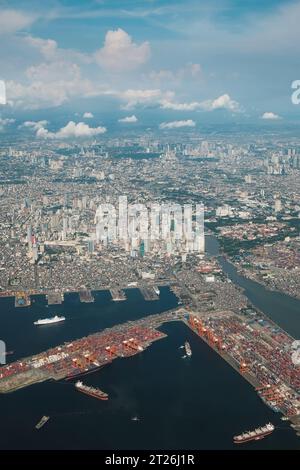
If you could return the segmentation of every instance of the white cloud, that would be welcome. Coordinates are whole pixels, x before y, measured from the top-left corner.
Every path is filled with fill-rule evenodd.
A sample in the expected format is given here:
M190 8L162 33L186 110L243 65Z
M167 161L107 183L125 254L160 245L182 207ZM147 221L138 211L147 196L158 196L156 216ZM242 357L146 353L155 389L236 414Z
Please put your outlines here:
M189 119L190 120L185 120L168 122L164 122L159 125L160 129L171 129L185 127L195 127L196 123L193 120Z
M136 123L138 120L136 116L134 115L130 116L127 116L118 120L118 122L125 123Z
M150 47L148 42L143 42L142 44L138 45L134 43L130 35L125 31L120 28L116 30L109 30L106 34L103 48L97 51L94 56L97 63L107 69L112 71L131 70L136 68L145 63L148 59L150 55Z
M6 89L5 82L2 80L0 80L0 105L6 105Z
M39 109L45 107L59 106L71 98L76 97L86 96L95 90L94 86L89 80L81 78L81 72L80 67L76 64L61 60L48 63L44 62L38 65L27 68L25 74L28 80L25 84L12 81L6 82L7 93L7 97L15 106L27 109Z
M162 100L161 103L161 108L164 109L169 109L179 111L193 111L202 108L202 104L196 101L195 102L185 103L178 103L166 100Z
M91 119L95 116L90 112L86 112L83 114L83 118L87 119Z
M46 120L41 120L39 121L26 121L20 126L18 127L22 127L31 128L35 131L39 130L40 128L45 127L48 123L48 121Z
M0 12L0 35L9 34L14 33L23 29L31 25L34 21L34 16L16 10L6 9L2 9Z
M158 71L151 71L149 75L150 80L155 83L162 84L166 82L166 81L171 82L175 85L179 85L183 81L194 79L198 81L203 78L203 72L200 64L196 63L189 63L184 66L174 71L166 69L162 69Z
M56 41L51 39L46 39L38 38L30 36L28 36L24 38L24 40L27 44L39 50L40 52L46 59L50 60L55 58L58 52L58 45Z
M264 112L262 116L261 117L262 119L269 120L276 120L280 119L280 116L279 115L272 112Z
M231 99L228 94L225 94L213 100L208 100L200 102L196 101L191 102L187 103L182 103L174 102L170 100L166 99L160 101L161 109L169 109L179 111L193 111L198 110L211 111L219 109L226 109L231 111L236 112L240 111L240 106L238 102Z
M56 132L49 132L46 128L42 127L37 130L36 136L40 138L61 139L65 139L73 137L80 137L87 138L102 134L106 132L106 127L100 127L92 128L88 125L82 122L77 123L77 125L74 121L70 121L67 125Z
M203 109L209 111L211 111L219 109L226 109L231 111L236 112L240 111L240 106L238 102L233 100L228 94L224 94L219 97L213 100L207 100L201 103L202 110Z
M122 106L122 109L128 109L126 110L132 109L139 105L151 105L158 104L161 100L166 99L172 99L174 93L168 91L164 92L159 89L129 89L122 92L115 93L119 98L128 103Z

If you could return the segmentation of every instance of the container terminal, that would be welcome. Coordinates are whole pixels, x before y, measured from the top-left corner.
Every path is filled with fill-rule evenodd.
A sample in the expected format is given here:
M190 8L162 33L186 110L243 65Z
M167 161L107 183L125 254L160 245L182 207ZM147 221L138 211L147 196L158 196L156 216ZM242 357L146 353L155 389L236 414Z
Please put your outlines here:
M141 352L148 347L155 341L167 336L156 329L165 322L183 319L184 312L175 310L171 310L161 314L148 316L148 317L137 321L125 323L59 346L50 349L42 353L13 362L0 368L0 393L11 392L35 383L51 379L55 380L68 379L91 372L104 366L119 357L128 357Z
M128 322L53 348L39 354L7 364L0 369L0 393L8 393L32 384L48 380L68 380L94 371L110 363L117 358L125 358L140 353L154 342L167 336L157 329L164 323L175 321L182 321L246 379L256 390L262 401L274 411L280 412L291 421L292 425L299 435L300 427L300 368L292 362L292 346L295 339L269 320L267 327L264 323L250 321L241 315L231 311L195 312L182 307L159 314L155 314L139 320Z
M280 412L290 420L300 436L300 367L293 363L292 358L293 345L294 339L276 325L268 320L268 327L258 322L247 321L239 315L232 312L214 312L210 315L191 312L185 321L194 332L198 335L249 382L253 385L263 402L276 412Z

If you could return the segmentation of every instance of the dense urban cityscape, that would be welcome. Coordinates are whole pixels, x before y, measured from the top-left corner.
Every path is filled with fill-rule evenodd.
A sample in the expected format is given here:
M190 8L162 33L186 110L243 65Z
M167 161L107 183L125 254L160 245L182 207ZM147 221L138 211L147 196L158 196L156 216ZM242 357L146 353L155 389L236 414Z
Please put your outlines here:
M271 42L262 40L263 22L250 34L245 20L252 22L248 6L238 10L234 0L218 15L211 9L203 24L209 39L203 44L205 37L179 0L173 6L161 0L145 6L128 5L121 8L118 0L88 3L88 7L61 0L47 9L30 0L31 10L0 8L0 32L19 59L14 62L0 50L0 65L8 61L0 76L0 245L0 419L6 430L0 449L69 449L126 450L175 449L225 450L238 448L300 450L300 421L300 142L295 105L300 81L289 82L289 90L282 91L282 81L274 81L274 88L281 91L275 99L261 78L249 78L249 101L241 84L244 71L239 50L267 74L267 66L249 37L271 49ZM300 15L299 1L277 6L253 7L261 21L270 22L271 37L277 44L274 56L287 54L274 27ZM233 64L211 63L206 53L217 48L211 27L223 37L218 41ZM91 50L100 17L104 45ZM232 20L236 13L248 34L236 30ZM197 18L207 10L188 0ZM188 32L181 22L179 12L194 25ZM75 35L75 23L82 33L82 45ZM286 55L286 63L294 71L294 59ZM197 63L200 50L206 67ZM138 40L124 30L131 27ZM289 94L289 109L282 98ZM99 422L106 433L98 434ZM290 35L283 44L294 42Z

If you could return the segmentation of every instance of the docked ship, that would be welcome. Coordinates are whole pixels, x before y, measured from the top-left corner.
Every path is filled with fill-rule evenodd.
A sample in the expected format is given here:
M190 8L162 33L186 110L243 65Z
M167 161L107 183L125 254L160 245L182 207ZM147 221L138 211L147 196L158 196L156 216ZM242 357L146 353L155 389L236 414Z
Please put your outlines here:
M108 400L108 394L97 388L85 385L80 381L77 381L75 384L76 389L81 392L98 399L104 400Z
M65 320L65 317L63 316L60 317L56 315L55 316L50 318L40 319L34 322L34 325L45 325L50 324L57 323L61 322Z
M35 428L39 430L39 429L43 427L50 418L49 416L43 416L40 421L36 424Z
M269 423L264 426L258 428L252 431L248 431L236 436L234 436L233 440L235 444L240 444L248 442L254 440L260 440L262 439L273 432L275 428L273 424Z
M157 287L152 288L154 289L154 292L157 293L155 294L159 296L160 294L160 289Z
M270 401L261 396L260 397L265 404L275 412L280 412L280 408L278 407L274 401Z
M188 341L186 341L184 345L186 354L186 356L190 357L191 355L192 357L192 353L190 345Z

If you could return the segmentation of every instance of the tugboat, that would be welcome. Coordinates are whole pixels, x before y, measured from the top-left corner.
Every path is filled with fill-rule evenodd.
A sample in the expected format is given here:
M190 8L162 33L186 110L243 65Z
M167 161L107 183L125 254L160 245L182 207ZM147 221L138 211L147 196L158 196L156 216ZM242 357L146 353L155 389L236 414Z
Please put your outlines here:
M137 416L135 416L130 419L133 421L140 421L140 418Z
M191 357L192 355L192 353L190 345L188 341L186 341L184 345L186 354L187 357Z
M36 424L35 428L38 430L43 427L50 418L49 416L43 416L40 421Z

